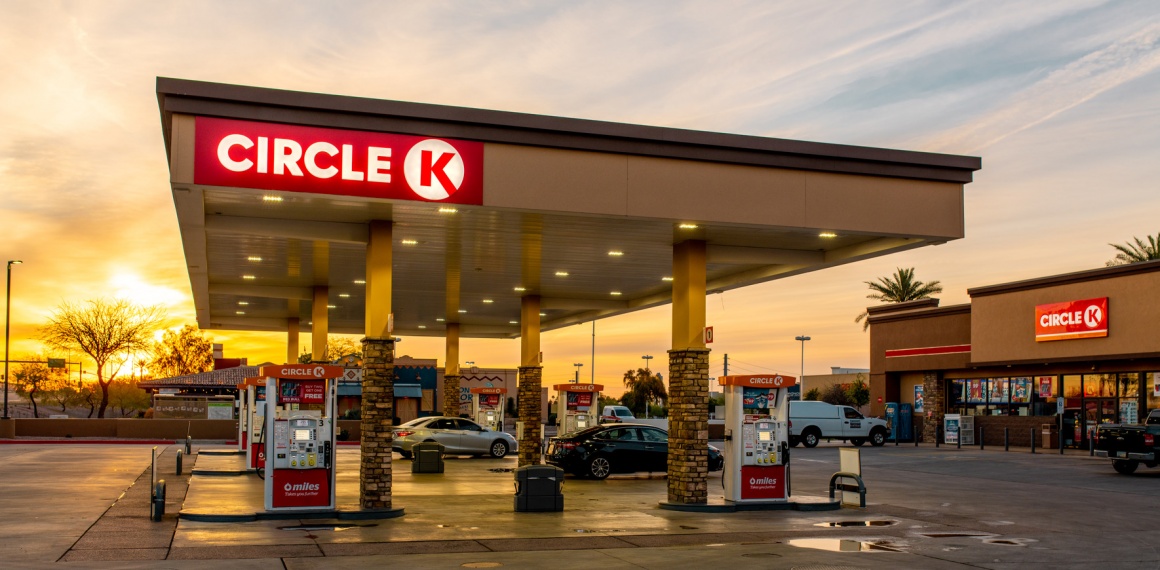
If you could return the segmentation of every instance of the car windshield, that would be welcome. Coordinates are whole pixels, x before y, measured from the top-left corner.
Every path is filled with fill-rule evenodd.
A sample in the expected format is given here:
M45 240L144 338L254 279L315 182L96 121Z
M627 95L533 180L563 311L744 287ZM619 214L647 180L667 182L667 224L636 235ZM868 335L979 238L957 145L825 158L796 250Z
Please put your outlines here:
M587 428L581 429L566 433L565 433L557 437L565 439L583 438L587 437L593 433L605 429L603 426L594 426Z
M631 411L626 408L622 409L615 409L614 411L615 415L623 417L632 417Z
M423 423L429 420L431 418L425 417L421 418L417 418L401 424L395 427L413 427Z

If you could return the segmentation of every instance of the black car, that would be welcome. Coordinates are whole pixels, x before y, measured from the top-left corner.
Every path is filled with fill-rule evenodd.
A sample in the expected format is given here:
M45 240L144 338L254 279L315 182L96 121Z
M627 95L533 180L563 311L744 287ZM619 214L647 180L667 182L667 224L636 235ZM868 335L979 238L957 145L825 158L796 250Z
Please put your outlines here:
M668 435L665 430L653 426L638 424L599 425L550 439L546 457L547 463L561 468L576 475L602 479L613 473L667 472ZM709 446L709 467L711 471L723 469L724 459L719 449Z

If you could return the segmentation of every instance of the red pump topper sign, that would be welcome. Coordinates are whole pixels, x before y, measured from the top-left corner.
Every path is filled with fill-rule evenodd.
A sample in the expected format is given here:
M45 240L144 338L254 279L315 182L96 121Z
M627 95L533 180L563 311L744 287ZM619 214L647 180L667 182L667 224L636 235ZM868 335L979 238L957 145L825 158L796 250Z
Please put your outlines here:
M376 132L333 129L205 117L195 117L194 184L365 197L476 205L482 205L483 143Z
M1108 297L1040 305L1036 306L1035 338L1037 342L1103 337L1108 337Z

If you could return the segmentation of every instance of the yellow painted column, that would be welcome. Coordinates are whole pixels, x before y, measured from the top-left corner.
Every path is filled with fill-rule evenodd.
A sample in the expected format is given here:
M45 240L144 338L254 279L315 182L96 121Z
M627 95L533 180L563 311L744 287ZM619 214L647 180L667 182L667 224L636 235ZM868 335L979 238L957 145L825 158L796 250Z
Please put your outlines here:
M460 415L460 368L459 363L460 327L459 323L446 323L446 352L444 381L442 397L443 403L443 415L455 417Z
M675 245L673 251L672 348L669 352L669 437L667 470L668 504L695 504L707 502L708 478L708 459L709 351L704 344L706 277L706 249L704 241L690 240Z
M296 363L299 352L299 345L300 325L299 318L292 317L287 319L287 354L286 363Z
M365 335L369 338L388 338L392 335L388 329L388 322L392 309L393 222L377 220L370 222L366 267L366 286Z
M328 360L327 355L328 320L328 286L315 286L313 292L312 315L312 361L319 362Z
M540 296L530 295L522 298L521 309L521 361L517 392L519 419L522 437L518 441L519 449L518 466L535 465L541 463L542 423L542 369L540 361Z
M360 478L360 503L363 510L397 510L392 507L392 450L394 414L394 340L389 329L392 298L392 222L376 220L369 223L369 239L366 257L365 336L362 341L363 353L363 375L361 405Z
M704 331L706 320L706 250L705 241L689 240L675 245L673 252L673 275L672 288L673 296L672 319L672 350L678 350L694 348L705 348Z

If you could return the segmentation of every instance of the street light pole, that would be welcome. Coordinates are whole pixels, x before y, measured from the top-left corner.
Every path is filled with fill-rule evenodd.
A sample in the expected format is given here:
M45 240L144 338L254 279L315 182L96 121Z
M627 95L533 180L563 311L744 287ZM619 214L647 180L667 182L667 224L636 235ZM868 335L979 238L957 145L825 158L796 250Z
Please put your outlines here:
M803 400L805 396L804 373L804 346L805 342L811 340L810 336L801 335L794 338L795 340L801 342L801 365L799 381L799 392L800 390L799 398Z
M4 405L3 416L2 420L9 420L9 401L8 397L9 381L9 342L10 320L11 282L11 273L12 265L17 264L21 264L22 260L8 260L6 269L7 273L6 290L5 343L4 385L4 396L3 401Z
M573 365L576 367L574 383L578 384L579 382L579 377L580 369L583 365L583 363L574 363Z
M651 381L651 373L649 370L649 361L654 357L650 355L642 355L642 359L644 360L646 368L646 377ZM649 417L649 412L650 402L646 401L645 412L646 419L650 418Z

